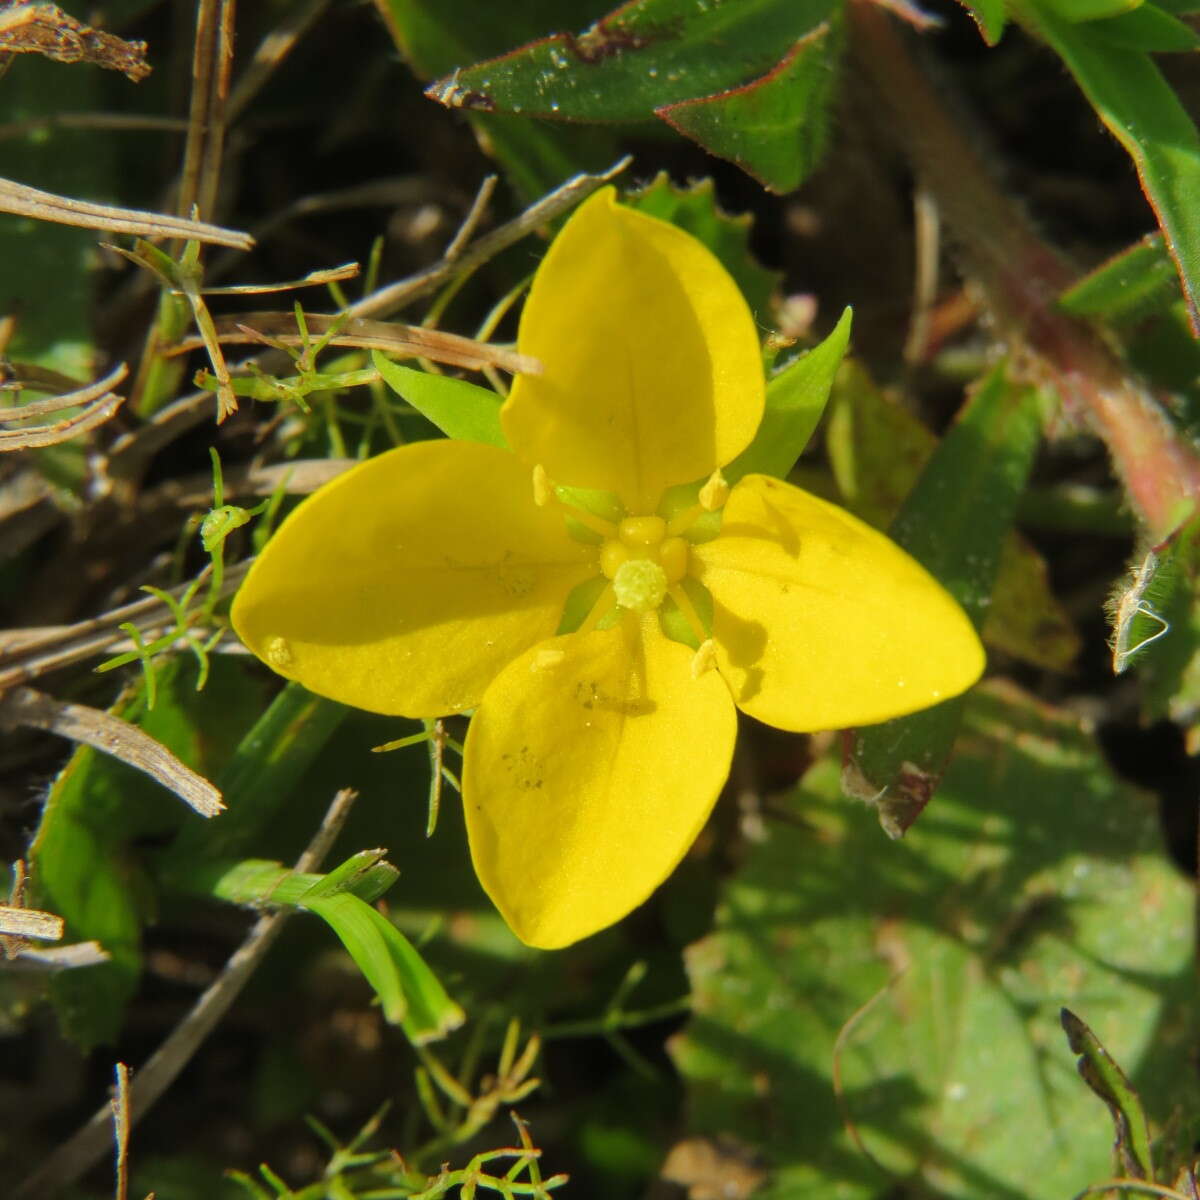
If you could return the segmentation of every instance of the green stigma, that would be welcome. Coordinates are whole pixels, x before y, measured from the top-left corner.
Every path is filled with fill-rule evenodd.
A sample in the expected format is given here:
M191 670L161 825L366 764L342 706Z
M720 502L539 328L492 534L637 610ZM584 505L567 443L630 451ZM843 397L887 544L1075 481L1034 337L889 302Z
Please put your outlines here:
M659 607L667 593L667 575L660 565L648 559L629 559L620 565L613 578L613 588L616 600L621 607L639 612L648 612Z

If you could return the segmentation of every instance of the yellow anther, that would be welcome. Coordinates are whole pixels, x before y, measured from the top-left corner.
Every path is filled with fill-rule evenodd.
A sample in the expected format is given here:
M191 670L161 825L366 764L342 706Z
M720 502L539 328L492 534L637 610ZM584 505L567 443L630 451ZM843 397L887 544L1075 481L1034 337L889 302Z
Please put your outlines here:
M729 498L730 486L718 468L712 474L699 491L699 502L705 510L711 512L723 507Z
M543 465L537 464L533 469L533 493L535 504L539 507L544 507L552 501L556 499L553 486Z
M600 568L605 577L611 580L615 577L618 570L630 557L630 550L624 543L614 540L607 540L603 545L600 558Z
M697 679L710 670L714 669L717 665L716 658L715 644L711 638L702 642L691 660L691 674L693 679Z
M632 549L646 549L654 547L661 543L667 533L666 521L656 516L642 516L640 517L627 517L619 523L619 539Z
M664 570L669 586L677 583L687 574L689 551L688 543L681 537L673 536L665 539L658 548L658 560Z

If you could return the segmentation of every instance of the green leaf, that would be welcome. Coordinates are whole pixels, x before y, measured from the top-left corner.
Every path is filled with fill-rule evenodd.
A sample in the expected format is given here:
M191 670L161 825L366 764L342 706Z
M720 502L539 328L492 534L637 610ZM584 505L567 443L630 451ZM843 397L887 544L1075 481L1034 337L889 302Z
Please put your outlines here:
M784 478L803 451L825 408L833 383L849 342L853 311L847 308L832 332L816 347L794 360L771 378L768 384L763 420L753 441L742 453L722 470L730 484L750 473L762 473Z
M296 873L276 862L253 859L177 865L167 881L177 890L248 906L283 905L309 910L327 922L377 994L387 1021L402 1025L413 1042L422 1043L441 1038L461 1024L465 1016L402 933L370 905L393 884L400 872L383 860L384 850L367 850L352 856L326 875Z
M1116 321L1135 320L1158 310L1179 294L1178 274L1160 235L1149 235L1131 247L1110 259L1074 285L1059 298L1059 304L1070 313Z
M1005 542L1040 439L1040 400L1034 391L1008 383L1003 363L977 386L950 432L941 442L890 528L891 536L944 584L979 628L987 613ZM928 803L957 734L964 702L962 696L910 716L860 730L854 738L847 777L854 793L877 803L881 823L891 836L902 836Z
M440 1039L463 1023L466 1014L448 996L437 979L402 933L376 910L350 892L331 895L309 895L300 903L329 924L379 997L385 1018L392 1024L401 1024L410 1040L418 1044Z
M845 363L837 379L826 430L826 447L844 505L877 528L886 529L915 485L938 444L934 435L900 404L880 391L858 363ZM1080 651L1081 640L1069 616L1050 588L1046 561L1032 545L1017 533L1011 533L1004 541L991 601L980 634L989 646L1045 669L1066 671Z
M1120 49L1150 52L1188 52L1200 47L1200 36L1180 20L1153 3L1145 2L1134 10L1089 24L1089 32Z
M375 0L376 6L399 51L420 78L427 80L463 65L504 52L518 42L539 37L549 29L584 24L604 10L603 0L525 0L519 5L496 4L493 0ZM500 114L472 113L469 120L484 150L500 163L524 202L531 203L577 172L601 170L619 157L617 133L608 129L560 128Z
M840 22L823 23L796 42L788 52L765 76L724 92L660 106L656 114L680 132L718 156L732 162L771 191L782 193L796 189L816 167L825 149L828 127L827 114L833 90L840 47Z
M1142 4L1144 0L1040 0L1041 4L1057 17L1072 23L1085 23L1109 18L1135 10Z
M507 446L500 421L502 398L490 389L444 375L432 374L394 363L378 351L372 351L372 363L386 383L403 399L450 437L502 447Z
M716 155L738 154L779 191L795 186L807 157L822 143L825 92L817 66L832 74L833 37L812 42L812 55L794 49L833 20L840 7L836 0L741 0L737 3L712 3L708 0L633 0L618 7L579 35L558 33L541 38L503 56L460 69L429 87L427 95L450 107L585 122L642 121L658 116L674 122L674 106L724 93L706 112L683 119L696 127L683 130ZM739 130L743 122L757 127L758 136L770 135L761 152ZM755 98L755 84L766 90Z
M978 27L987 44L992 47L999 42L1005 28L1007 17L1004 0L960 0Z
M937 801L902 843L884 841L867 814L840 798L837 761L819 762L773 821L770 811L719 901L716 932L688 952L695 1016L671 1050L686 1082L691 1131L732 1137L765 1154L774 1170L762 1200L874 1200L893 1193L972 1200L1060 1200L1111 1174L1111 1133L1075 1072L1056 1025L1063 1003L1088 1014L1103 1042L1125 1063L1157 1122L1196 1103L1188 1050L1192 1040L1192 888L1166 858L1155 803L1113 777L1100 750L1076 719L999 685L977 690L968 704L962 748L948 771ZM877 1169L853 1143L847 1122L884 1170Z
M65 1034L85 1046L113 1042L140 972L140 931L153 905L153 892L133 843L144 837L160 838L177 829L211 824L189 814L177 798L139 772L88 747L78 748L52 786L31 851L35 904L65 918L68 940L97 939L111 955L110 962L55 976L50 990ZM262 693L243 663L221 656L213 658L205 691L195 692L196 667L189 655L158 666L157 705L148 711L140 687L118 702L113 711L161 742L187 765L211 777L229 755L241 728L261 705Z
M1129 1177L1151 1180L1155 1179L1148 1123L1139 1097L1123 1071L1085 1022L1064 1007L1059 1015L1071 1049L1078 1057L1077 1068L1084 1081L1109 1107L1116 1130L1116 1150L1122 1162L1123 1174Z
M1200 139L1196 127L1155 64L1145 53L1119 49L1105 42L1092 25L1077 25L1059 19L1040 5L1027 11L1031 25L1061 57L1101 119L1131 157L1179 271L1193 328L1200 329Z
M626 197L626 203L639 211L669 222L690 233L710 249L737 283L757 320L763 324L768 324L770 301L779 284L782 274L763 268L750 249L749 239L753 221L748 214L731 216L721 211L716 201L714 184L711 178L701 179L686 187L675 186L665 172L660 172L650 184Z

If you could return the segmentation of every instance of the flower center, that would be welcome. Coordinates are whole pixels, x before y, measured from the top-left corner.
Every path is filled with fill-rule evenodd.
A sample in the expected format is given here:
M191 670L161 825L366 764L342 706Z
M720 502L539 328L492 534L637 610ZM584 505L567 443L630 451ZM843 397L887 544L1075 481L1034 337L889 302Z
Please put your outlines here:
M669 534L667 523L658 516L625 517L618 525L615 538L607 538L601 546L600 564L603 575L612 581L616 601L622 607L645 613L659 607L670 589L686 576L688 565L688 545L684 538Z

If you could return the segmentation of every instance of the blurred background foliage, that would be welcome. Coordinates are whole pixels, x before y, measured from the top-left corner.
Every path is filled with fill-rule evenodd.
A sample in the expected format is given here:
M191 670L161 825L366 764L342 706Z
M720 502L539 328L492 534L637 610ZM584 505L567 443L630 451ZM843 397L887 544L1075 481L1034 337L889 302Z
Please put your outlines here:
M0 402L61 394L128 363L119 412L84 436L31 438L26 418L0 412L0 747L0 838L15 907L63 917L65 947L0 930L0 1161L9 1194L194 1198L573 1194L582 1197L1063 1197L1119 1177L1193 1199L1197 1046L1193 920L1200 740L1200 351L1195 337L1200 280L1200 77L1188 0L891 0L521 0L259 0L112 0L82 7L0 5L0 142L5 180L96 203L192 215L253 234L253 250L157 244L10 214L0 196ZM419 726L345 710L270 677L227 633L228 595L282 513L351 460L495 416L432 360L404 372L315 324L305 345L293 314L352 313L511 341L520 294L556 222L598 179L577 180L538 220L506 224L581 173L611 172L630 203L684 228L713 248L742 288L764 336L777 471L887 530L954 590L989 645L990 677L968 697L878 728L801 738L743 722L733 776L708 829L667 885L619 926L560 953L517 944L474 881L455 789L463 720ZM115 1062L133 1065L135 1127L115 1186L106 1100ZM138 84L98 64L82 22L146 47L153 73ZM296 279L353 260L359 277L280 294L200 295L200 289ZM220 790L228 811L205 821L170 794L188 767ZM123 731L134 728L171 753L156 779ZM213 351L239 322L259 327L264 344ZM220 81L222 38L234 47L228 89Z

